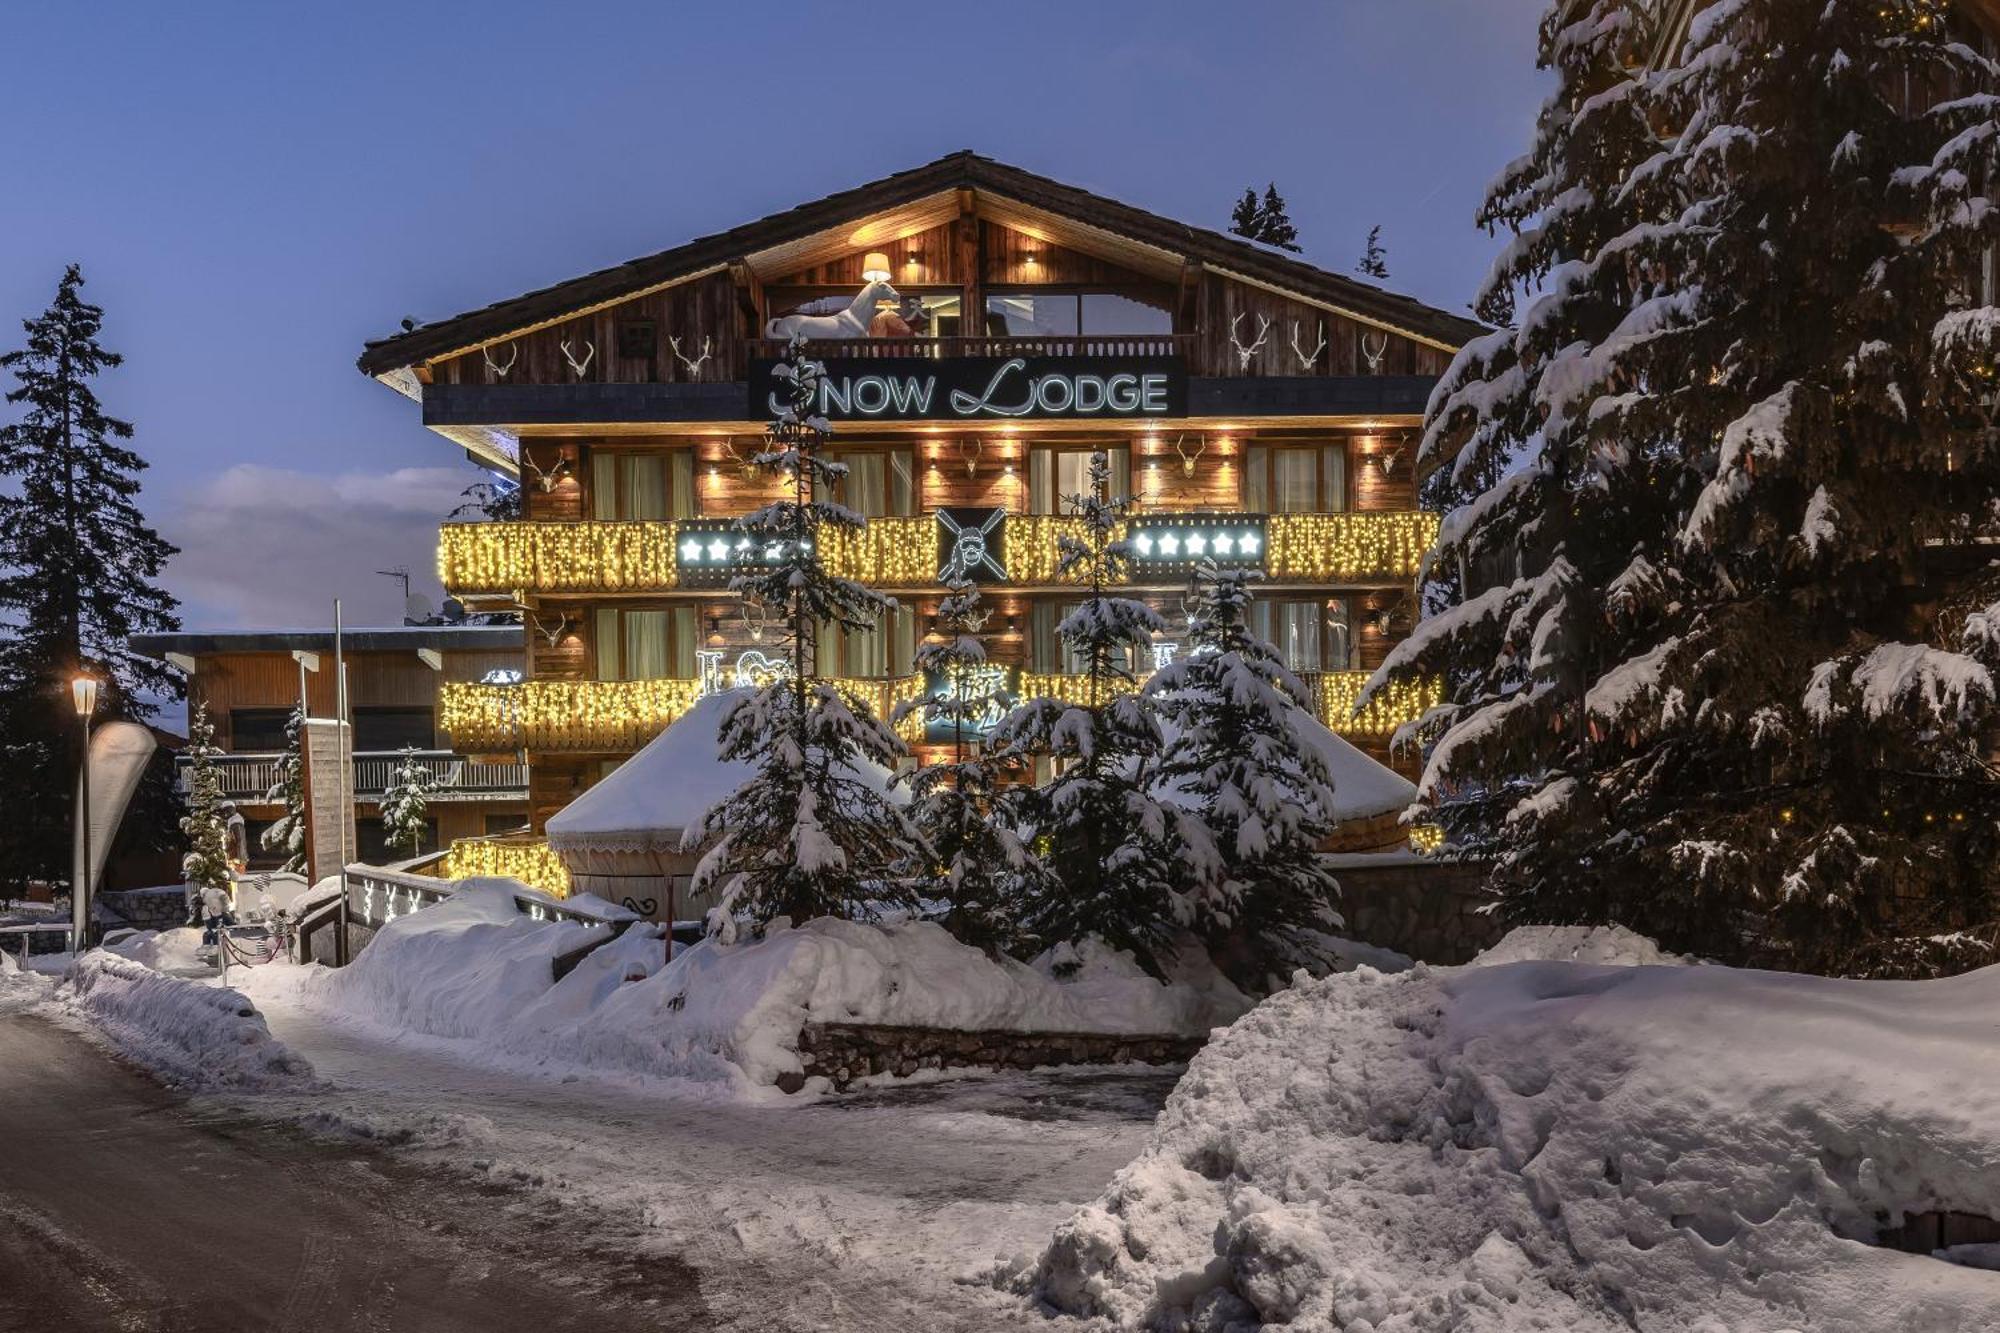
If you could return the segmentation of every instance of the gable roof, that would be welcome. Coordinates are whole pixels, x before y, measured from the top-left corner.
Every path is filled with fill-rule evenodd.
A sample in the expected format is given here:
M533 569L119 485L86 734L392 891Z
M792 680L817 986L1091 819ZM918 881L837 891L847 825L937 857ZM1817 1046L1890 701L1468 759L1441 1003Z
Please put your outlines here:
M1349 313L1454 348L1484 331L1478 323L1236 237L1182 223L964 150L917 167L707 237L366 344L357 365L365 374L383 375L638 294L881 212L952 190L988 192Z

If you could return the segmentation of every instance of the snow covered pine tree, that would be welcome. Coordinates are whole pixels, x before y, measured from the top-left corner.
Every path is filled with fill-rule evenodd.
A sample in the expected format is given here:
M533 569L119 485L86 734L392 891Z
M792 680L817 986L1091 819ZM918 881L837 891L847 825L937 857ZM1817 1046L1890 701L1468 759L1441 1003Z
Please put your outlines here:
M1163 721L1168 740L1159 772L1163 798L1180 809L1174 821L1180 872L1194 927L1219 965L1239 983L1259 992L1301 966L1327 965L1312 933L1337 928L1341 920L1332 905L1339 884L1317 854L1332 827L1333 787L1322 755L1300 742L1308 727L1319 725L1298 702L1310 697L1304 685L1284 664L1274 646L1249 632L1248 613L1259 571L1218 568L1208 560L1198 568L1187 652L1155 673L1144 688Z
M183 753L189 762L187 812L180 822L187 846L182 865L183 879L197 893L208 886L228 892L231 884L231 870L228 859L227 816L220 775L216 762L222 751L214 744L214 730L204 702L198 706L190 723L188 743Z
M1443 673L1448 702L1419 726L1430 745L1420 793L1464 853L1490 857L1505 916L1514 921L1619 921L1678 947L1741 962L1858 973L1919 973L1992 956L1999 791L1983 758L1999 607L1967 621L1914 593L1950 585L1950 561L1987 576L1970 540L1993 531L2000 457L1994 424L1995 311L1980 255L2000 237L2000 213L1975 191L1996 178L1996 68L1950 34L1948 5L1915 0L1724 0L1698 13L1677 62L1652 68L1648 11L1622 0L1565 0L1542 24L1541 60L1559 75L1530 152L1495 181L1480 220L1513 231L1478 302L1484 319L1518 325L1473 341L1434 393L1419 461L1431 504L1451 511L1424 572L1428 618L1374 679Z
M428 828L426 816L429 797L437 789L437 778L419 756L414 746L402 750L389 790L382 796L381 811L385 845L410 857L419 856Z
M913 795L911 817L935 853L940 881L935 892L949 905L942 923L958 939L994 953L1010 952L1022 944L1020 919L1023 901L1035 892L1048 890L1047 871L1010 825L997 799L1001 776L1024 766L1018 756L973 753L972 745L1005 706L1004 678L989 668L980 632L989 619L976 586L962 579L951 581L936 613L941 638L918 646L914 666L921 677L940 684L921 698L898 706L896 721L914 715L950 730L951 759L918 767L906 779Z
M692 878L693 893L723 887L715 926L726 933L738 911L761 923L783 914L798 922L821 916L862 917L886 906L915 906L918 874L934 858L905 813L862 777L865 763L892 768L908 749L865 701L816 676L819 633L833 626L867 633L896 603L856 582L827 573L817 554L830 539L865 528L865 518L815 491L831 493L848 468L820 456L831 429L818 408L822 366L806 358L796 338L774 370L787 391L785 405L754 462L790 478L792 494L737 521L751 551L767 553L732 578L731 588L747 601L783 610L792 670L760 686L731 707L720 724L719 757L755 765L756 774L685 833L687 850L708 846Z
M287 747L277 760L277 779L266 792L266 802L283 804L285 813L260 833L260 844L266 852L283 852L286 858L281 868L286 872L303 873L306 867L305 846L306 823L302 748L304 717L303 708L293 709L286 725Z
M1164 951L1189 918L1168 851L1169 814L1152 792L1163 741L1150 699L1137 692L1132 659L1149 651L1151 635L1165 627L1162 618L1140 601L1105 594L1131 558L1126 543L1113 539L1130 500L1111 496L1109 459L1102 450L1091 455L1089 494L1063 497L1074 519L1059 536L1058 579L1088 582L1090 594L1057 626L1057 633L1083 666L1076 699L1036 698L1021 704L994 732L997 753L1024 761L1046 755L1059 769L1039 788L1009 790L1008 808L1021 827L1032 828L1052 879L1026 900L1026 929L1045 946L1078 942L1093 935L1132 954L1150 973L1162 974Z

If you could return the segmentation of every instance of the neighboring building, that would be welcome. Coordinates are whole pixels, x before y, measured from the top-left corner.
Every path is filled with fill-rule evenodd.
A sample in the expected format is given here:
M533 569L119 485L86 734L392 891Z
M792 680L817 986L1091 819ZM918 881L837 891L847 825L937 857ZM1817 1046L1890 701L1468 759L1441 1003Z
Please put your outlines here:
M535 830L716 684L757 673L772 639L727 590L734 520L775 493L750 462L769 416L769 365L796 326L828 366L834 454L852 468L838 498L871 518L866 534L826 554L838 569L898 596L904 610L871 635L828 635L819 669L865 689L882 708L921 689L910 675L915 642L930 629L944 566L958 559L989 595L991 656L1021 694L1062 693L1073 678L1054 626L1079 593L1054 573L1062 496L1081 490L1091 450L1110 451L1117 487L1139 502L1128 527L1141 556L1131 585L1174 624L1155 655L1174 652L1195 554L1263 568L1258 624L1312 683L1327 723L1380 758L1392 731L1435 699L1435 688L1411 688L1350 717L1358 686L1414 621L1413 579L1438 519L1417 509L1411 470L1431 385L1478 324L1254 243L1185 225L972 154L964 152L730 231L369 344L359 367L420 403L424 422L494 469L523 476L523 520L445 526L439 559L446 590L474 607L524 606L527 672L518 686L455 678L440 691L440 723L461 753L526 751Z
M452 754L439 727L440 687L519 675L522 659L520 628L510 626L419 626L347 630L342 639L353 733L356 859L378 862L395 859L383 844L380 800L406 747L416 747L437 778L427 850L457 839L510 831L527 823L526 766L519 755L470 759ZM263 851L259 834L284 813L282 805L266 799L286 744L286 724L305 687L311 717L335 717L334 641L331 631L145 633L132 638L133 651L173 663L187 676L189 716L205 701L214 727L224 791L246 820L250 868L274 868L284 856ZM297 654L317 655L318 671L306 671Z

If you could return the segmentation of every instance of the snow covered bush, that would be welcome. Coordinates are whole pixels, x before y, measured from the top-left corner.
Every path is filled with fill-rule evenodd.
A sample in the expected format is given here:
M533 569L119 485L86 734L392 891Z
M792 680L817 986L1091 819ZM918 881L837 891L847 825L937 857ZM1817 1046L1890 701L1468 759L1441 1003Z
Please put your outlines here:
M1929 982L1848 981L1720 968L1520 962L1384 976L1369 969L1300 983L1266 1001L1203 1049L1170 1099L1147 1147L1099 1199L1063 1224L1028 1282L1058 1310L1103 1316L1114 1328L1226 1333L1276 1326L1404 1333L1485 1330L1877 1333L1890 1328L1965 1333L1992 1327L2000 1276L1872 1244L1913 1215L1945 1210L2000 1218L2000 1039L1985 1016L2000 999L2000 968ZM1559 950L1623 947L1618 942L1542 939ZM1525 957L1534 943L1510 938L1502 949Z
M282 804L285 812L262 831L259 843L266 852L282 852L285 856L281 870L302 874L306 871L305 845L306 823L303 750L304 710L302 705L293 709L286 722L286 748L277 761L275 781L266 792L266 802Z
M427 814L429 799L437 786L436 776L420 758L414 746L402 750L388 790L384 793L380 807L385 845L410 857L419 856L428 829Z
M749 548L766 553L766 559L732 578L731 588L748 602L779 612L786 629L789 669L737 702L721 723L720 757L753 765L757 774L686 832L686 850L705 849L690 890L698 896L720 887L719 928L741 912L758 921L858 915L890 905L913 906L917 900L914 876L931 856L905 812L859 776L867 765L891 768L908 750L862 699L816 678L821 633L871 630L897 603L821 566L818 553L831 539L866 528L863 516L828 498L848 468L821 456L831 429L817 409L822 366L805 358L796 338L773 371L786 393L785 404L755 462L789 480L791 495L737 520Z
M1477 303L1498 330L1464 347L1434 393L1417 462L1428 502L1450 512L1423 572L1427 618L1370 682L1442 675L1448 699L1415 730L1429 748L1419 797L1465 853L1491 858L1502 911L1514 921L1623 922L1676 947L1728 959L1860 974L1931 971L1976 960L2000 932L2000 789L1983 763L1994 705L1992 616L1947 615L1910 594L1946 579L1952 547L1992 528L2000 486L1993 386L1996 318L1980 265L2000 236L2000 213L1980 195L2000 167L1999 68L1957 37L1948 6L1924 0L1724 0L1702 8L1664 66L1649 57L1685 8L1596 0L1554 5L1541 28L1540 62L1557 76L1530 150L1493 183L1479 221L1512 233Z
M179 824L188 844L181 867L185 882L196 889L211 887L227 891L232 880L229 861L226 803L216 762L222 752L214 743L213 725L203 702L190 720L189 739L184 753L189 762L187 812Z

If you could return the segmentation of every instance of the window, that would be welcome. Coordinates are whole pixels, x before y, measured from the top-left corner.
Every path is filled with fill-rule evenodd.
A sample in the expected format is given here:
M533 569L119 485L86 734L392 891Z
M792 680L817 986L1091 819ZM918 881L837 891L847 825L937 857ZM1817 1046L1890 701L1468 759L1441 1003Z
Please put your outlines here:
M1245 451L1243 505L1246 511L1256 513L1341 512L1348 509L1346 447L1340 444L1318 445L1252 445Z
M1064 502L1066 497L1088 493L1090 489L1089 469L1093 448L1031 449L1029 459L1031 514L1052 515L1072 512L1072 507ZM1109 499L1125 498L1130 496L1129 448L1121 445L1105 449L1110 466Z
M895 284L900 302L881 304L869 316L870 336L934 338L956 336L961 333L961 291L955 288L917 289ZM827 316L850 310L862 289L851 287L767 288L767 303L772 320L792 315Z
M1058 628L1062 621L1080 606L1079 602L1060 603L1044 600L1033 604L1030 614L1031 656L1035 671L1075 675L1087 673L1089 664L1086 657L1076 651L1070 643L1061 637ZM1136 672L1139 666L1136 649L1128 648L1120 659L1114 659L1114 665L1122 665L1125 670Z
M914 615L908 607L881 614L872 630L850 630L837 626L823 626L817 638L820 674L824 675L864 679L889 679L910 674L914 671L915 629Z
M608 681L670 678L691 680L696 674L695 646L697 611L693 606L652 609L601 608L595 612L594 639L596 679Z
M1287 666L1295 672L1312 673L1355 669L1349 604L1345 597L1325 600L1266 600L1252 603L1250 625L1253 633L1272 643Z
M354 748L356 752L392 752L411 747L426 750L433 748L435 743L434 709L429 706L369 706L353 708Z
M599 520L659 520L692 517L693 455L685 449L667 453L632 453L597 450L591 453L592 516Z
M916 512L916 493L913 452L906 450L863 450L837 449L828 451L828 460L846 465L849 473L836 485L832 498L868 518L911 516Z
M1163 303L1135 295L1116 292L1065 292L1039 290L988 295L986 305L986 336L1045 337L1137 335L1165 335L1173 333L1172 313Z
M230 748L237 752L275 752L287 749L286 725L293 710L288 708L231 708L229 715Z

